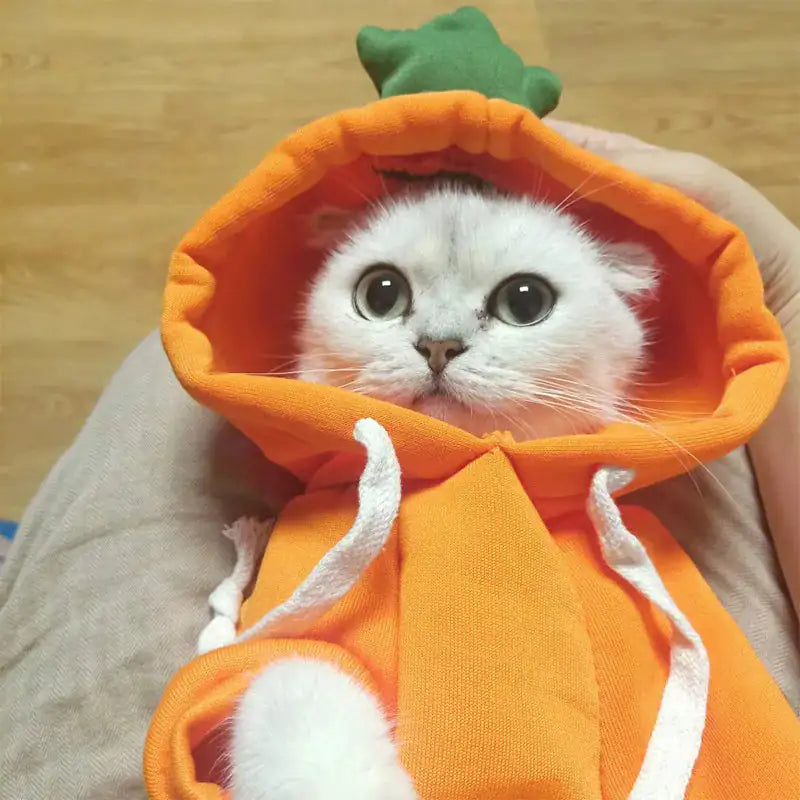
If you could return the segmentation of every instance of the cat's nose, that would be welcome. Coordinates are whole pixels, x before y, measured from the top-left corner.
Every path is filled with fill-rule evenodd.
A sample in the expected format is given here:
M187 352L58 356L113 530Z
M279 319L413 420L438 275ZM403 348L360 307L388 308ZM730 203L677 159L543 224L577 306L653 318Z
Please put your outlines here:
M462 341L457 339L435 340L425 337L421 337L414 347L427 361L431 371L438 375L442 372L449 361L461 354L467 349Z

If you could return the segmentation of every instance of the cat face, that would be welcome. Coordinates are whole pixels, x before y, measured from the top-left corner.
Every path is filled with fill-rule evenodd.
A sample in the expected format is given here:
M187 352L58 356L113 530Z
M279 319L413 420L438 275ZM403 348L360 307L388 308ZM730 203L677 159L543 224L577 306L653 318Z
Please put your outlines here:
M629 304L632 297L655 288L655 273L649 253L633 245L601 246L568 215L529 200L443 187L420 194L386 199L350 229L321 267L308 293L299 339L299 378L339 386L420 411L480 435L495 430L510 430L519 440L591 431L622 414L628 384L643 364L646 331Z

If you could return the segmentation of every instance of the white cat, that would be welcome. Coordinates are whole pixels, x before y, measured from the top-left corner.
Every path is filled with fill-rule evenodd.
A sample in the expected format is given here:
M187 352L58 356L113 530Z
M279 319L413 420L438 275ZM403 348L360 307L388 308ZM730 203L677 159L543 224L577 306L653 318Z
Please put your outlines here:
M528 199L450 186L388 198L346 228L314 280L305 307L299 339L299 378L339 386L414 409L480 435L495 430L509 430L520 440L590 431L623 416L628 385L643 365L647 332L631 306L631 300L656 288L656 273L652 256L645 248L630 244L600 244L568 214Z
M505 428L521 439L590 431L624 414L626 391L645 359L646 332L630 301L656 287L656 272L651 254L640 246L600 244L567 214L531 200L451 187L387 198L360 219L351 220L313 282L305 306L299 344L299 378L343 387L418 410L479 434ZM417 792L401 766L388 724L376 701L360 686L328 664L293 658L268 667L245 692L235 716L231 766L233 800L415 800Z

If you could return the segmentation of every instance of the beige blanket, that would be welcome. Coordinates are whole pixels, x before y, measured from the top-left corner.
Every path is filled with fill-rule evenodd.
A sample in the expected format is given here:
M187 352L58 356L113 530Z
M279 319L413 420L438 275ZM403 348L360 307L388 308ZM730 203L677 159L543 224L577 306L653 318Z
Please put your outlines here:
M170 675L193 655L196 636L208 618L205 599L233 564L232 551L220 534L222 527L243 513L267 514L294 488L291 480L265 462L246 439L187 397L173 376L155 333L129 357L111 383L74 444L54 468L27 511L0 579L0 797L14 800L140 800L145 797L141 779L141 751L149 720ZM744 450L711 467L726 490L702 472L677 480L642 493L639 499L655 511L691 554L797 710L800 705L800 660L797 645L797 627L763 523L758 495Z

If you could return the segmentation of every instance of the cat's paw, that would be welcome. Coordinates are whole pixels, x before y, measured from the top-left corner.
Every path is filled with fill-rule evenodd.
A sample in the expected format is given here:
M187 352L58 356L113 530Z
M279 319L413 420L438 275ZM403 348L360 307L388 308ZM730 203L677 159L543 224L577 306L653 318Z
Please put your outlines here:
M376 699L354 680L328 663L306 659L294 658L275 662L254 679L240 701L234 720L231 760L232 800L416 800L417 796L410 778L400 764L389 726Z

